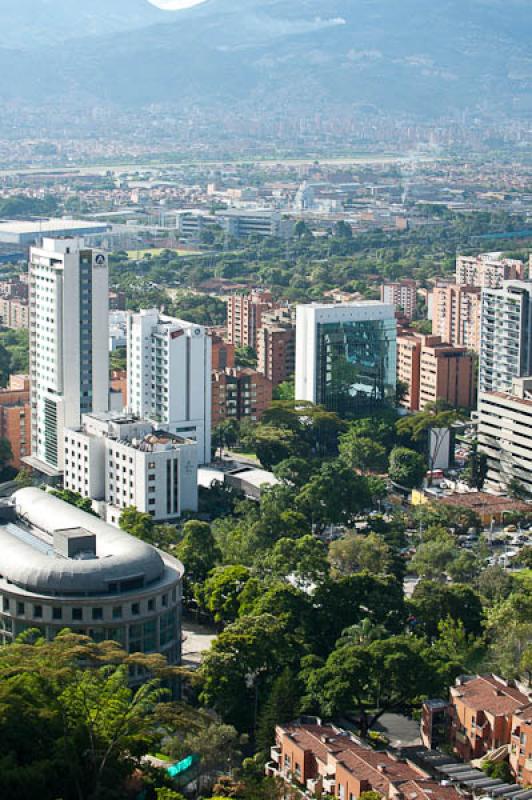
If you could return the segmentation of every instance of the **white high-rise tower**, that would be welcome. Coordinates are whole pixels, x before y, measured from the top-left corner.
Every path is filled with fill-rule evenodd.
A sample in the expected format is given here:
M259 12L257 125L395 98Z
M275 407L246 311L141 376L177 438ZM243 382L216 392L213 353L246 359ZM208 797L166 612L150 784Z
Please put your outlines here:
M159 423L172 433L194 439L197 443L198 464L207 463L211 460L211 341L203 326L161 315L156 309L130 314L128 318L127 341L128 402L129 410L138 417L152 420Z
M50 475L61 473L64 467L64 428L80 426L82 414L92 411L106 411L108 407L109 388L108 339L108 263L105 254L84 247L83 239L44 239L41 248L31 248L29 270L30 296L30 352L32 439L32 455L28 461L32 466Z

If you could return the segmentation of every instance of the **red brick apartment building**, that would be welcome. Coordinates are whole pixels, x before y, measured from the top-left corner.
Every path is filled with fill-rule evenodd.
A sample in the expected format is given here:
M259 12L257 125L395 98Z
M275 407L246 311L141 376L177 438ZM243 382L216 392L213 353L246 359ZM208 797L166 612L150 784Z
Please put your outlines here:
M474 359L464 347L454 347L441 341L440 336L423 335L409 329L400 329L397 338L397 379L405 384L407 389L401 405L411 411L422 410L427 403L442 399L454 407L470 408L474 405L475 389Z
M458 800L459 795L454 788L441 786L418 767L399 759L390 752L377 752L346 732L331 725L322 725L318 719L312 722L297 722L276 728L276 743L271 752L272 761L267 765L267 772L300 786L310 794L319 796L323 793L332 795L340 800L356 800L363 792L374 790L387 800L413 798L425 800Z
M250 368L227 368L223 370L213 370L212 375L212 411L211 418L213 427L227 419L241 420L247 418L254 422L259 420L264 412L272 403L273 384L264 375Z
M22 468L22 459L31 454L31 419L29 395L30 395L29 377L24 375L12 375L7 388L0 390L0 437L7 439L10 443L13 455L11 463L14 468L18 469Z
M421 732L424 745L431 748L440 744L441 727L444 723L443 714L446 715L447 738L457 755L464 761L480 758L489 752L508 745L510 752L510 765L517 781L526 785L532 781L532 697L522 691L512 682L491 674L472 677L464 677L457 679L456 685L450 688L450 699L447 705L442 701L428 701L423 707Z
M532 703L514 714L512 720L512 727L510 745L510 765L515 776L518 782L525 786L532 786Z
M278 307L273 301L271 293L265 290L256 290L246 295L236 294L227 299L227 338L229 343L239 346L249 346L255 349L257 330L261 327L262 315Z

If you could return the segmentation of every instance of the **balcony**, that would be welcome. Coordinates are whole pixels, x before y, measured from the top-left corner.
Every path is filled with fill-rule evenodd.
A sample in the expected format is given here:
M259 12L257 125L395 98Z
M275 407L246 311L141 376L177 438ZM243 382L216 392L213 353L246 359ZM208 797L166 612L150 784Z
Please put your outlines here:
M335 794L336 784L335 777L330 777L323 778L323 790L328 794Z
M277 746L272 746L270 752L270 756L272 761L273 761L278 765L279 765L281 757L281 751L279 747Z

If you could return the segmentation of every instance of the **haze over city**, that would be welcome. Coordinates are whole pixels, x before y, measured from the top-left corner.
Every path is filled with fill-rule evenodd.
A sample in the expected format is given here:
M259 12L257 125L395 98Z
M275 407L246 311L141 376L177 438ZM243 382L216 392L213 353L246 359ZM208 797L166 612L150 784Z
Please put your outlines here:
M523 0L0 0L0 800L532 800L532 131L531 2Z

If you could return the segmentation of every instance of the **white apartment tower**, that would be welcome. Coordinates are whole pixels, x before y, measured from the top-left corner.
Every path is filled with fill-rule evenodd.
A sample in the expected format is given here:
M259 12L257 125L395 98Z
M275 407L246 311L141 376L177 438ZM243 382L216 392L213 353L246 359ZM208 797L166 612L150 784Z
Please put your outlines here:
M202 326L165 316L154 309L129 314L127 329L128 403L130 412L138 417L156 422L173 434L197 441L198 464L207 463L211 460L211 340Z
M456 284L464 286L474 286L484 288L501 288L505 280L522 280L526 278L526 265L521 260L505 258L501 252L481 253L476 256L458 256L456 262Z
M501 289L483 289L481 309L481 331L479 373L479 392L501 391L505 392L510 390L514 379L532 375L532 282L518 281L506 281Z
M64 467L64 428L80 426L82 414L92 411L106 411L108 407L109 386L108 343L108 263L105 254L85 247L82 239L45 239L40 247L31 248L29 268L30 314L30 361L31 383L32 451L29 464L50 475L61 473Z

